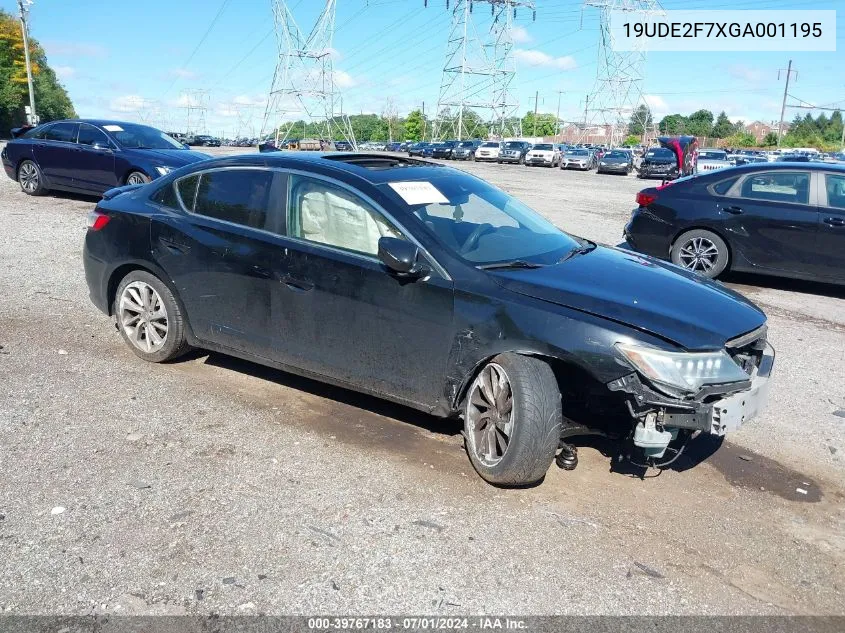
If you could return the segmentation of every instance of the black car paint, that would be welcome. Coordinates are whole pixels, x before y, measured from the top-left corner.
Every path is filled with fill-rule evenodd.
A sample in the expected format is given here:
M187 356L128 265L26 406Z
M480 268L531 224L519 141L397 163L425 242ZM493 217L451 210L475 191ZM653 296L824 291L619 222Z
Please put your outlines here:
M97 208L113 219L100 231L86 233L83 259L92 301L102 311L111 314L116 285L131 267L147 268L171 287L186 317L188 341L193 345L238 356L372 394L442 416L456 413L463 393L478 368L500 352L516 352L567 363L591 378L609 398L605 384L632 374L632 367L621 359L613 344L634 341L665 349L721 350L727 339L757 328L766 318L746 300L720 286L683 273L650 258L601 246L546 268L517 271L479 271L444 245L385 185L392 180L425 180L429 173L450 168L424 163L399 169L372 170L312 154L304 157L281 153L220 159L184 170L180 175L211 168L255 166L302 171L346 183L390 213L422 246L436 265L430 277L414 280L392 274L383 264L276 234L236 226L153 203L150 196L175 178L167 176L157 183L110 194ZM685 324L680 311L683 306L702 313Z
M446 159L452 158L453 149L458 145L458 141L445 141L445 142L434 144L432 147L431 157Z
M662 259L669 259L671 245L685 231L701 228L713 231L726 242L730 251L730 270L766 274L843 284L842 267L845 261L845 209L799 204L728 197L714 193L712 185L745 175L781 171L791 171L845 174L845 165L775 162L771 163L754 163L721 170L679 181L664 187L643 189L644 193L655 195L657 200L647 206L635 208L624 232L625 239L637 251Z
M645 178L660 177L666 179L672 179L677 177L678 173L677 158L672 154L671 150L663 149L659 149L654 155L650 156L648 151L643 157L638 168L638 174L640 178Z

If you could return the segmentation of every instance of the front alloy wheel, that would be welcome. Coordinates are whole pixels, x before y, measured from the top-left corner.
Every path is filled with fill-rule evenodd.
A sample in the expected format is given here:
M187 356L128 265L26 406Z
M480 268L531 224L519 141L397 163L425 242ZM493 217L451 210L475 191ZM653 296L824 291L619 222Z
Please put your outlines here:
M675 264L709 278L715 278L725 270L729 260L727 245L719 236L710 231L699 229L685 233L678 238L673 245L671 253L671 259Z
M535 483L542 479L550 466L559 444L562 421L561 395L555 375L548 364L538 359L506 352L494 358L481 369L469 387L464 402L464 434L467 453L476 471L488 482L501 485L526 485Z
M126 180L126 185L137 185L149 183L151 179L141 172L137 171L132 171L128 176Z

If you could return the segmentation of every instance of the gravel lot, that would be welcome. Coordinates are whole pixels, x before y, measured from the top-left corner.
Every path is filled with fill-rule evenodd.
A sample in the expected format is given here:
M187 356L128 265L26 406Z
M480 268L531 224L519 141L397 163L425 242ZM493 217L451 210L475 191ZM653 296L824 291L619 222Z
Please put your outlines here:
M845 289L747 276L727 280L766 310L778 359L769 410L718 449L702 440L678 468L644 480L610 471L604 444L584 445L577 471L551 470L542 485L524 490L497 490L475 476L463 451L458 426L404 408L216 354L197 353L170 365L147 365L131 353L108 320L89 303L80 257L85 216L96 200L69 195L29 198L9 179L0 180L0 598L0 612L20 614L181 613L456 613L844 614L845 502ZM616 244L642 182L629 178L534 168L467 163L459 165L512 192L570 232Z

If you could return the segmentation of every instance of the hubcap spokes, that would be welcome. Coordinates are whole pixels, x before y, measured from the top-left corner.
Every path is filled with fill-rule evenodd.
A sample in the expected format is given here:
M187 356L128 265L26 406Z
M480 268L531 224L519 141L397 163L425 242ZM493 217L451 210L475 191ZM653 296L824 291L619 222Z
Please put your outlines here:
M124 290L120 299L118 318L125 333L131 342L139 349L150 354L157 351L165 344L168 330L168 321L166 311L160 296L150 285L140 281L129 284Z
M706 238L699 237L689 240L681 249L679 255L680 262L683 267L693 271L704 272L709 272L715 267L719 254L718 249L713 242Z
M27 163L21 168L20 175L21 183L25 191L30 192L35 191L38 186L38 176L37 171L33 165Z
M128 179L128 184L133 185L140 184L144 184L145 180L139 175L135 173L133 173Z
M493 363L484 368L473 384L469 398L468 412L470 433L470 445L476 456L484 465L491 466L497 464L504 456L509 445L513 429L513 394L507 375L501 366Z

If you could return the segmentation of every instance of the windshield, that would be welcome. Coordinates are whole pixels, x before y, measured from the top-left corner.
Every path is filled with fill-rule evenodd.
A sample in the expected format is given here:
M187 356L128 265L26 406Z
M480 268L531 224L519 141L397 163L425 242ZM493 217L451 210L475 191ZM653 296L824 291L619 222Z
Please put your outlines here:
M726 160L726 155L724 152L716 151L702 151L698 154L700 159L721 160Z
M476 144L472 141L463 141L465 142L461 142L459 146L462 147L471 147L475 145Z
M433 187L431 199L437 199L441 193L447 202L410 205L387 184L379 185L392 198L411 211L439 241L442 245L473 265L519 260L540 264L553 264L579 246L578 242L522 203L501 190L469 174L449 172L442 175L435 174L428 181Z
M552 144L536 144L538 145L534 145L533 149L536 150L542 150L551 151L554 149Z
M130 149L134 148L155 149L184 149L183 145L163 132L154 128L142 125L125 123L103 125L102 127L114 137L122 147Z
M499 143L497 142L487 142L482 144L482 147L489 148L495 147L499 147Z
M626 160L630 157L626 152L620 151L609 151L605 156L606 159L621 159Z
M650 150L646 153L646 157L653 158L663 158L674 159L674 154L671 150L664 148L655 148Z
M578 149L580 150L571 150L566 153L572 156L588 156L589 152L586 150L582 150Z
M504 148L509 149L521 149L524 145L520 142L508 142L504 144Z

